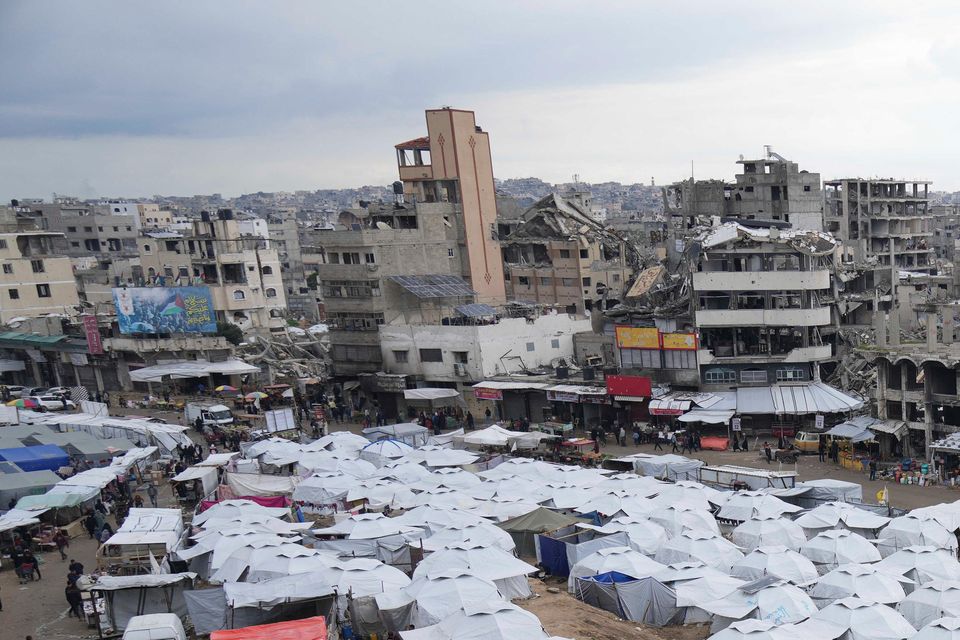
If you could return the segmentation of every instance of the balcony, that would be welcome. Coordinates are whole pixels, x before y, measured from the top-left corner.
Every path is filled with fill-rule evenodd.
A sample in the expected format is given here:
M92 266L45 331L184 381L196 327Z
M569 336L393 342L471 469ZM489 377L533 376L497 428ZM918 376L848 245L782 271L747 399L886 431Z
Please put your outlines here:
M776 326L780 327L819 326L829 325L831 320L830 307L816 307L811 309L774 309L700 310L696 311L696 323L698 327L725 327Z
M826 270L816 271L773 271L751 272L697 272L693 274L693 286L696 291L793 291L830 289L830 272Z
M698 365L706 365L720 363L755 363L767 361L772 362L797 362L802 363L829 360L832 356L832 349L830 345L815 346L795 348L783 354L757 353L742 354L738 356L732 356L732 348L728 347L727 351L719 350L718 354L709 349L699 349L697 355Z
M429 180L433 178L432 165L414 165L412 166L399 166L399 175L401 181L406 181Z

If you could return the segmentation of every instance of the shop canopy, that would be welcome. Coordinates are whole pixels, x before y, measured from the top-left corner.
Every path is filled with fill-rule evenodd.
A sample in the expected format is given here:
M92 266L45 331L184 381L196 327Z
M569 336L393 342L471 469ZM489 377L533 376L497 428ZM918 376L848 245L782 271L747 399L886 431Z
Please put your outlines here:
M445 406L459 404L463 402L460 396L460 392L455 389L445 388L418 388L404 390L404 399L409 402L424 402L434 406Z
M668 415L679 416L690 410L691 401L687 400L675 400L668 398L657 399L651 400L649 404L649 413L652 415Z
M844 413L861 409L864 405L864 400L847 394L821 382L813 382L804 384L788 385L776 385L764 387L742 387L737 389L737 411L742 414L803 415L821 413Z
M853 442L860 442L874 439L874 435L872 431L862 426L849 422L846 422L836 425L825 433L832 437L849 439Z
M707 424L728 424L736 412L732 410L717 410L695 409L687 413L678 417L678 420L682 422L699 422Z
M259 373L260 368L237 359L232 358L222 362L212 362L199 360L160 364L141 368L130 372L130 379L135 382L157 382L167 379L178 379L204 377L212 374L237 375Z
M325 619L322 615L308 618L234 629L212 631L211 640L327 640L327 633Z
M549 387L549 384L528 382L512 381L484 381L473 385L473 388L507 391L542 390Z

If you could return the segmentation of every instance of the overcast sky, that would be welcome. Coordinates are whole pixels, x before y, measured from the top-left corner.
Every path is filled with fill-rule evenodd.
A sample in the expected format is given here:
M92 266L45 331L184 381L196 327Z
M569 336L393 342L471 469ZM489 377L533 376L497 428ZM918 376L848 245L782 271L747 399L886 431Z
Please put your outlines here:
M397 175L393 144L425 133L423 109L448 105L476 111L478 123L490 132L497 178L536 176L552 182L569 181L576 172L584 181L667 182L690 176L731 178L738 155L759 156L764 144L826 178L853 175L932 179L936 189L960 190L960 3L707 1L620 2L544 0L304 2L184 1L180 2L1 0L0 15L0 197L50 197L52 192L90 197L254 192L388 184Z

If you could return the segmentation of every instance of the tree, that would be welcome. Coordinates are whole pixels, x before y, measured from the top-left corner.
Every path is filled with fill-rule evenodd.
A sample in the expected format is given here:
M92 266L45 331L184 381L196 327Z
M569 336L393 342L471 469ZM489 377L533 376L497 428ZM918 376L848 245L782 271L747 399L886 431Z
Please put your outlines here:
M217 322L217 335L225 337L227 341L234 345L238 345L242 342L244 337L240 327L230 322Z

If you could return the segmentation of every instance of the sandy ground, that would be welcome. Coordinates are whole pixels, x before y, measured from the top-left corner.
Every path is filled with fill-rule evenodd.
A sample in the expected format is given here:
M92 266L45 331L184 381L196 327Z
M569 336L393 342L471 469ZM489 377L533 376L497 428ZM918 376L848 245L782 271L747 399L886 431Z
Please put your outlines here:
M708 626L702 625L657 629L622 620L611 613L587 605L571 596L567 591L566 579L549 579L548 583L532 578L530 584L536 596L528 600L517 600L516 604L538 616L547 632L552 635L579 640L618 640L624 638L643 640L699 640L709 635ZM560 589L559 593L548 593L548 586Z
M31 634L35 640L97 638L97 631L68 616L64 592L67 562L61 562L57 553L43 554L41 569L44 577L40 581L19 585L8 560L0 568L0 598L4 604L0 619L2 640L21 640ZM538 615L550 634L581 640L613 640L621 638L636 638L644 640L698 640L709 635L704 627L653 629L620 620L613 615L581 603L567 593L563 580L547 584L533 579L533 588L538 597L517 604ZM887 485L892 505L907 509L960 499L960 488L904 486L879 481L870 483L865 474L848 471L830 463L820 463L815 455L802 457L796 467L800 479L835 478L864 484L864 500L873 501L876 492ZM745 453L703 451L690 456L709 462L766 468L765 462L753 451ZM78 559L89 569L95 567L96 544L84 537L71 540L70 557ZM603 453L618 456L640 451L654 453L652 444L639 447L604 446ZM169 412L151 412L140 409L128 413L156 415L172 422L179 422L177 414ZM163 486L160 497L161 506L172 504L169 489ZM357 424L332 425L334 430L360 431ZM548 586L557 586L561 593L554 594L547 591Z

